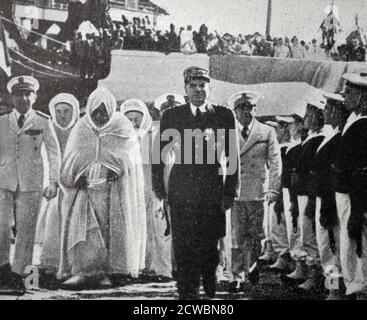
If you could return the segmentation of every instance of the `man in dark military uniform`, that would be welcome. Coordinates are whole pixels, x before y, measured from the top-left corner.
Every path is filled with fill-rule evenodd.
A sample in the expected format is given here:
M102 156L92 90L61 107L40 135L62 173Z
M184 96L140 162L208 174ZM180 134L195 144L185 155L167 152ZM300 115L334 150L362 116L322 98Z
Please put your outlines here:
M351 295L356 294L358 299L367 300L367 257L366 253L367 243L367 231L366 227L367 215L366 197L367 195L367 176L366 172L367 164L367 73L346 73L343 77L347 84L345 92L345 107L351 113L342 131L340 141L338 148L338 153L333 166L336 196L336 205L339 219L340 231L340 258L342 273L346 289L346 295Z
M323 93L327 101L324 112L325 124L323 131L325 138L319 146L315 155L315 159L311 175L311 187L315 190L316 196L316 239L320 256L320 262L324 272L325 276L330 277L331 273L337 279L341 279L341 269L339 256L340 246L340 228L337 214L334 185L332 179L332 166L337 156L340 146L341 132L342 128L346 121L349 112L346 111L344 104L344 99L340 94L330 93ZM328 300L339 300L343 299L341 290L328 288L329 292Z
M316 92L307 99L306 113L304 119L304 128L308 130L308 136L302 143L299 157L291 175L292 185L291 189L295 188L298 204L297 231L299 231L298 243L295 248L293 257L296 262L296 269L290 274L286 276L294 282L299 282L304 281L298 288L308 290L314 289L319 283L320 274L319 259L319 253L316 241L315 228L315 209L316 197L310 183L311 171L314 165L314 158L317 150L325 137L321 130L324 125L324 120L322 111L325 107L326 103L326 99L321 92Z
M161 120L160 135L155 144L160 159L165 159L165 153L174 150L175 154L175 161L170 174L167 194L164 187L163 175L165 164L161 161L153 166L153 188L158 198L163 199L167 197L171 215L173 246L177 269L177 286L180 299L198 299L200 280L202 276L204 289L207 296L211 298L215 296L216 269L219 262L218 245L218 240L225 236L225 211L232 207L234 198L238 196L239 178L238 146L234 113L230 110L220 106L213 106L208 102L210 91L210 79L207 70L196 67L190 67L184 71L185 89L190 102L178 108L170 109L164 112ZM229 161L223 175L221 171L224 157ZM166 141L169 135L171 142ZM210 154L216 154L211 159Z

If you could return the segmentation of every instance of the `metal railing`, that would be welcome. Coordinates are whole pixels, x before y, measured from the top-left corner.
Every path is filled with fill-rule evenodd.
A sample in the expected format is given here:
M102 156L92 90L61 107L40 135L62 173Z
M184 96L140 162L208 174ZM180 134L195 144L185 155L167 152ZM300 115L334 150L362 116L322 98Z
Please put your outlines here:
M52 9L63 10L67 10L69 1L67 0L17 0L15 4L33 5L38 7Z
M67 11L68 9L69 0L16 0L16 4L27 5L31 5L46 9L54 9L58 10ZM132 10L128 8L126 8L125 4L125 0L111 0L110 3L111 7L113 7L123 9L130 11L135 11L137 10ZM157 13L154 7L147 6L139 3L137 12L138 11L144 13L153 14Z

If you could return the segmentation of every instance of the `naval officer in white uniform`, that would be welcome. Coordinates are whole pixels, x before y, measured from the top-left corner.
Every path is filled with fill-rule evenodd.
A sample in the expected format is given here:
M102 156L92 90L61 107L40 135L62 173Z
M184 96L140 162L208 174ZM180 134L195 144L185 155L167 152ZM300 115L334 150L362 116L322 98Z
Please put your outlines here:
M0 117L0 287L10 287L15 283L21 283L13 280L19 275L24 275L26 267L32 263L33 251L37 219L41 202L42 194L48 199L55 197L57 192L58 173L60 164L58 159L56 138L52 133L50 117L38 111L33 110L32 107L37 97L36 93L39 88L39 83L35 78L27 76L12 78L7 87L13 98L14 110L10 113ZM41 154L41 147L44 143L47 153L50 171L50 184L42 193L43 183L43 160ZM14 259L10 267L10 241L11 227L15 219L17 233L16 237Z

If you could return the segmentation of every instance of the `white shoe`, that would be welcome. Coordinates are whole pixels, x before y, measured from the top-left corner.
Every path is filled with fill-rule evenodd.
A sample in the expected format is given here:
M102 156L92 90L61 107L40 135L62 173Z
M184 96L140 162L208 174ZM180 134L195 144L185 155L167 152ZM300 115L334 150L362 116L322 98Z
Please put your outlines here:
M270 266L269 268L272 270L273 270L281 272L291 272L291 270L293 270L291 261L287 258L282 255L280 255L275 263Z
M81 275L75 275L66 281L62 283L60 287L65 290L82 290L87 288L88 281L86 277Z
M272 243L271 241L267 241L265 244L264 254L263 255L259 257L259 260L263 262L271 263L275 261L277 259L276 254L273 248Z
M306 281L297 287L300 289L308 291L313 290L317 290L320 286L320 273L318 268L316 267L318 266L311 266L309 270L308 276Z
M107 276L105 276L100 280L98 282L98 286L102 288L108 288L112 286L112 284L110 280Z
M306 279L308 274L307 271L307 267L303 261L297 261L295 270L291 273L287 275L287 278L294 280L301 280Z
M315 278L316 277L309 277L305 282L298 286L298 288L306 291L315 290L317 289L317 282Z

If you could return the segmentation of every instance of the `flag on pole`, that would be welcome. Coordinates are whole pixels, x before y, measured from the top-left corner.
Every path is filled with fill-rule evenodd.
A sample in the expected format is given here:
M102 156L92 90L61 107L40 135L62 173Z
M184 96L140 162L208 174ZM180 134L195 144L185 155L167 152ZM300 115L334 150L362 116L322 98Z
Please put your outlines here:
M0 18L0 68L5 72L8 77L11 75L11 68L7 45L6 40L5 32L2 21Z

